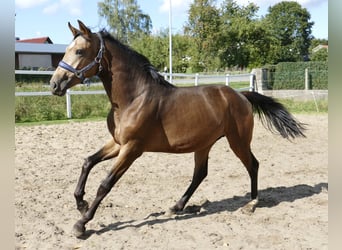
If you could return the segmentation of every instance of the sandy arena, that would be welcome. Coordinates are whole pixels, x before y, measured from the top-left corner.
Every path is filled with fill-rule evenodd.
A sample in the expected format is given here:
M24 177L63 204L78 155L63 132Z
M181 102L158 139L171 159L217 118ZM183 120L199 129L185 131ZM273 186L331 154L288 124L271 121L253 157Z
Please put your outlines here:
M308 124L307 138L299 138L292 142L271 133L264 128L255 116L256 121L252 145L252 150L260 163L259 174L259 203L253 215L243 213L241 208L250 200L250 181L247 171L229 147L226 139L221 139L215 144L210 153L208 176L191 198L184 213L170 217L164 214L183 194L191 181L193 169L193 154L184 154L146 153L136 161L102 202L93 220L88 223L85 238L76 239L72 233L73 224L80 218L73 195L84 158L98 150L110 138L104 121L35 126L19 126L15 128L15 249L180 249L328 249L328 114L321 115L295 115L300 121ZM99 164L93 169L87 182L85 199L91 202L101 181L113 165L114 159Z

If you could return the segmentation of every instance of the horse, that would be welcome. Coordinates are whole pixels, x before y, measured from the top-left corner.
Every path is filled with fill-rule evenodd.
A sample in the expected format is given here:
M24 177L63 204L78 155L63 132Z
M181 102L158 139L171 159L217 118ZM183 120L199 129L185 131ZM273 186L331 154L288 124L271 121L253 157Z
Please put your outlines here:
M135 160L145 152L194 153L194 170L191 183L181 198L170 209L170 213L178 213L182 211L194 192L207 175L209 151L216 141L222 137L226 137L231 149L240 160L247 170L251 183L251 201L245 206L253 213L258 201L258 173L259 163L251 151L251 144L254 120L254 113L258 114L266 129L290 140L296 137L304 137L305 124L298 122L287 110L283 105L274 99L252 91L245 91L239 92L225 85L206 85L194 87L177 87L165 80L146 57L120 42L111 35L104 29L94 33L82 22L78 19L79 29L75 28L68 22L69 28L74 37L50 80L51 91L54 95L63 96L68 89L82 82L87 78L97 75L101 81L111 104L111 108L107 117L107 126L112 138L99 150L85 159L74 194L77 207L81 214L81 218L72 226L76 237L81 237L85 232L87 223L92 220L99 205L115 184L124 174ZM95 198L91 205L84 199L86 181L91 169L98 163L115 157L116 161L106 177L99 185Z

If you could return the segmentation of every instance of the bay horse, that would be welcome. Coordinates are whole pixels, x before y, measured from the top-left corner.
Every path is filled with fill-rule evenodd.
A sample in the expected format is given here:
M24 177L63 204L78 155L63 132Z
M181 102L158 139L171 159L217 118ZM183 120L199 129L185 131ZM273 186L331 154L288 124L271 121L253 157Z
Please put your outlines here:
M271 98L254 92L238 92L225 85L213 85L194 87L177 87L166 81L151 64L147 58L120 42L104 30L94 33L78 19L79 29L73 27L69 21L68 25L74 37L73 41L66 49L65 55L50 80L51 90L54 95L63 96L68 88L80 83L86 78L98 75L102 82L111 104L111 108L107 118L107 125L112 139L94 154L86 158L74 193L77 207L82 216L73 227L76 237L82 236L86 230L85 225L92 219L99 205L115 184L137 158L145 152L187 153L194 152L194 171L192 180L190 185L184 194L174 206L170 208L171 212L176 213L183 210L186 204L196 189L207 175L208 163L208 155L211 148L218 139L225 136L232 150L241 161L247 170L251 181L251 201L246 205L253 212L258 200L258 190L257 185L259 163L253 154L250 147L254 121L253 113L258 113L265 126L272 132L279 133L282 137L290 139L300 136L305 137L304 133L305 127L290 114L283 105ZM99 186L94 200L90 205L84 199L86 181L91 170L96 163L117 157L113 167Z

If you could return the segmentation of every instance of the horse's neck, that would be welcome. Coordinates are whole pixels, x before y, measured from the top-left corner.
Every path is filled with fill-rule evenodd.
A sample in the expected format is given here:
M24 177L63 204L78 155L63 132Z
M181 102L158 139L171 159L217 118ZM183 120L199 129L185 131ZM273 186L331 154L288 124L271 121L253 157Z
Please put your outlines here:
M145 90L145 86L138 84L138 79L135 78L131 71L127 68L122 68L118 67L111 67L111 71L106 73L101 77L100 77L104 87L112 105L118 106L124 108L128 106L136 97L140 96L143 91ZM112 64L115 65L117 64Z
M105 71L100 76L106 90L108 96L112 104L113 105L125 108L131 103L138 97L144 100L144 92L146 94L152 90L156 92L156 88L159 86L155 86L142 78L144 74L140 74L139 70L142 70L143 66L139 65L134 65L127 54L127 51L120 51L121 48L118 48L114 45L108 44L108 50L105 54L107 63L108 64Z

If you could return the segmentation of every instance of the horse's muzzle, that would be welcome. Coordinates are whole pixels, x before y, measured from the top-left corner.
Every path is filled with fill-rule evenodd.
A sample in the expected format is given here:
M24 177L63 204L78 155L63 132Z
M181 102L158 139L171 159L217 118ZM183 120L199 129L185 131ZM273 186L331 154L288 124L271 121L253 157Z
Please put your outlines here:
M52 94L54 95L61 96L65 95L66 91L67 88L62 88L60 87L66 84L62 84L60 82L59 84L53 81L51 83L50 81L50 86Z

